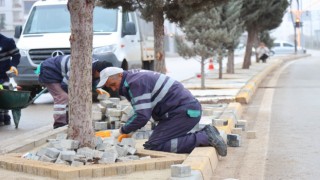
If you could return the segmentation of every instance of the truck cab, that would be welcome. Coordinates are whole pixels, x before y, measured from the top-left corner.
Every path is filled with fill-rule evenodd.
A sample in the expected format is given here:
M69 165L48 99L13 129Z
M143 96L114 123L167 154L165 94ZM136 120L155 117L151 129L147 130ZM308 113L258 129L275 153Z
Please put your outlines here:
M19 76L15 77L15 82L25 90L30 90L34 93L39 90L41 86L38 81L38 77L34 72L39 64L47 58L62 55L67 55L71 52L69 39L71 29L70 14L68 10L66 0L52 0L48 1L37 1L32 7L24 26L17 26L15 30L15 37L18 38L17 46L20 50L21 56L20 63L18 66ZM124 12L121 7L114 9L107 9L102 7L96 6L93 13L93 47L92 56L99 60L111 62L113 66L120 67L126 70L128 69L141 68L153 70L154 52L153 24L142 20L138 12Z

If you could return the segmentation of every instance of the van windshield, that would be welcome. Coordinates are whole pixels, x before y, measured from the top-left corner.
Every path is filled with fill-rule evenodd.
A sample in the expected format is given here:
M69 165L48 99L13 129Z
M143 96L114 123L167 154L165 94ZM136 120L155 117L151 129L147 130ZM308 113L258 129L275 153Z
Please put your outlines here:
M33 34L54 33L69 33L71 29L70 14L68 10L66 5L52 5L48 6L36 6L33 8L24 30L24 34ZM117 9L105 9L101 7L95 7L93 17L93 32L115 32L117 29Z

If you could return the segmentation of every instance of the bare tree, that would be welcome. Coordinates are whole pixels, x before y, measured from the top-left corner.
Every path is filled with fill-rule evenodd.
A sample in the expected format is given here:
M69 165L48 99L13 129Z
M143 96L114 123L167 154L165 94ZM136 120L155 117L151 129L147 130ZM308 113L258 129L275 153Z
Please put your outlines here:
M71 65L69 87L69 123L68 134L69 138L80 141L80 147L94 147L94 134L92 124L92 52L93 26L93 12L95 0L68 0L68 7L71 17L71 33L70 37L71 49Z

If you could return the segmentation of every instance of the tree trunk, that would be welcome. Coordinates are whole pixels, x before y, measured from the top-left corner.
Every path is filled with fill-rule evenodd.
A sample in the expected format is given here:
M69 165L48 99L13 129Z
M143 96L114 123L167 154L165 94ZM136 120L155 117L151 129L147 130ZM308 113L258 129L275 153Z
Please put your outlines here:
M202 57L201 60L201 89L205 89L205 58Z
M164 47L164 17L163 10L161 9L158 10L153 12L154 33L155 39L154 43L155 53L155 62L154 67L155 65L155 71L166 74L165 54Z
M227 70L226 72L230 74L234 74L234 50L235 49L232 48L228 49L228 59L227 66Z
M71 17L71 33L70 37L71 49L71 65L69 85L69 123L68 134L69 138L80 141L80 147L94 147L94 134L92 124L92 57L93 21L93 12L95 0L68 0L68 7Z
M222 73L223 69L222 64L223 57L222 50L218 50L218 54L219 68L219 79L222 79Z
M248 31L248 36L246 48L245 55L243 63L242 69L249 69L250 65L251 65L251 61L252 49L253 45L256 32L256 29L254 28L249 28Z

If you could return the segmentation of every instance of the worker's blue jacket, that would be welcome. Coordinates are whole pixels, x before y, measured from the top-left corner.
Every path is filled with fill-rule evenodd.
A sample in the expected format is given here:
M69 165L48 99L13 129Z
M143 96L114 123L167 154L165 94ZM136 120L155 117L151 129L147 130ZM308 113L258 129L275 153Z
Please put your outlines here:
M40 67L39 82L42 83L61 83L62 87L66 87L68 84L69 77L70 63L70 55L63 55L65 56L60 56L49 58L42 62Z
M132 106L134 110L134 115L129 118L126 123L121 129L122 133L127 134L138 129L142 127L149 121L151 117L156 121L166 120L170 119L170 113L176 113L180 109L184 111L183 113L187 113L187 109L184 108L192 103L197 103L197 101L190 92L189 90L185 89L181 83L163 74L151 71L141 70L131 70L127 71L124 71L122 81L120 87L119 93L121 96L125 96L128 101L130 101ZM200 109L197 109L197 112L200 112Z
M9 80L5 72L9 70L11 66L17 67L20 61L20 54L13 39L12 38L8 38L0 33L0 83L4 82Z

